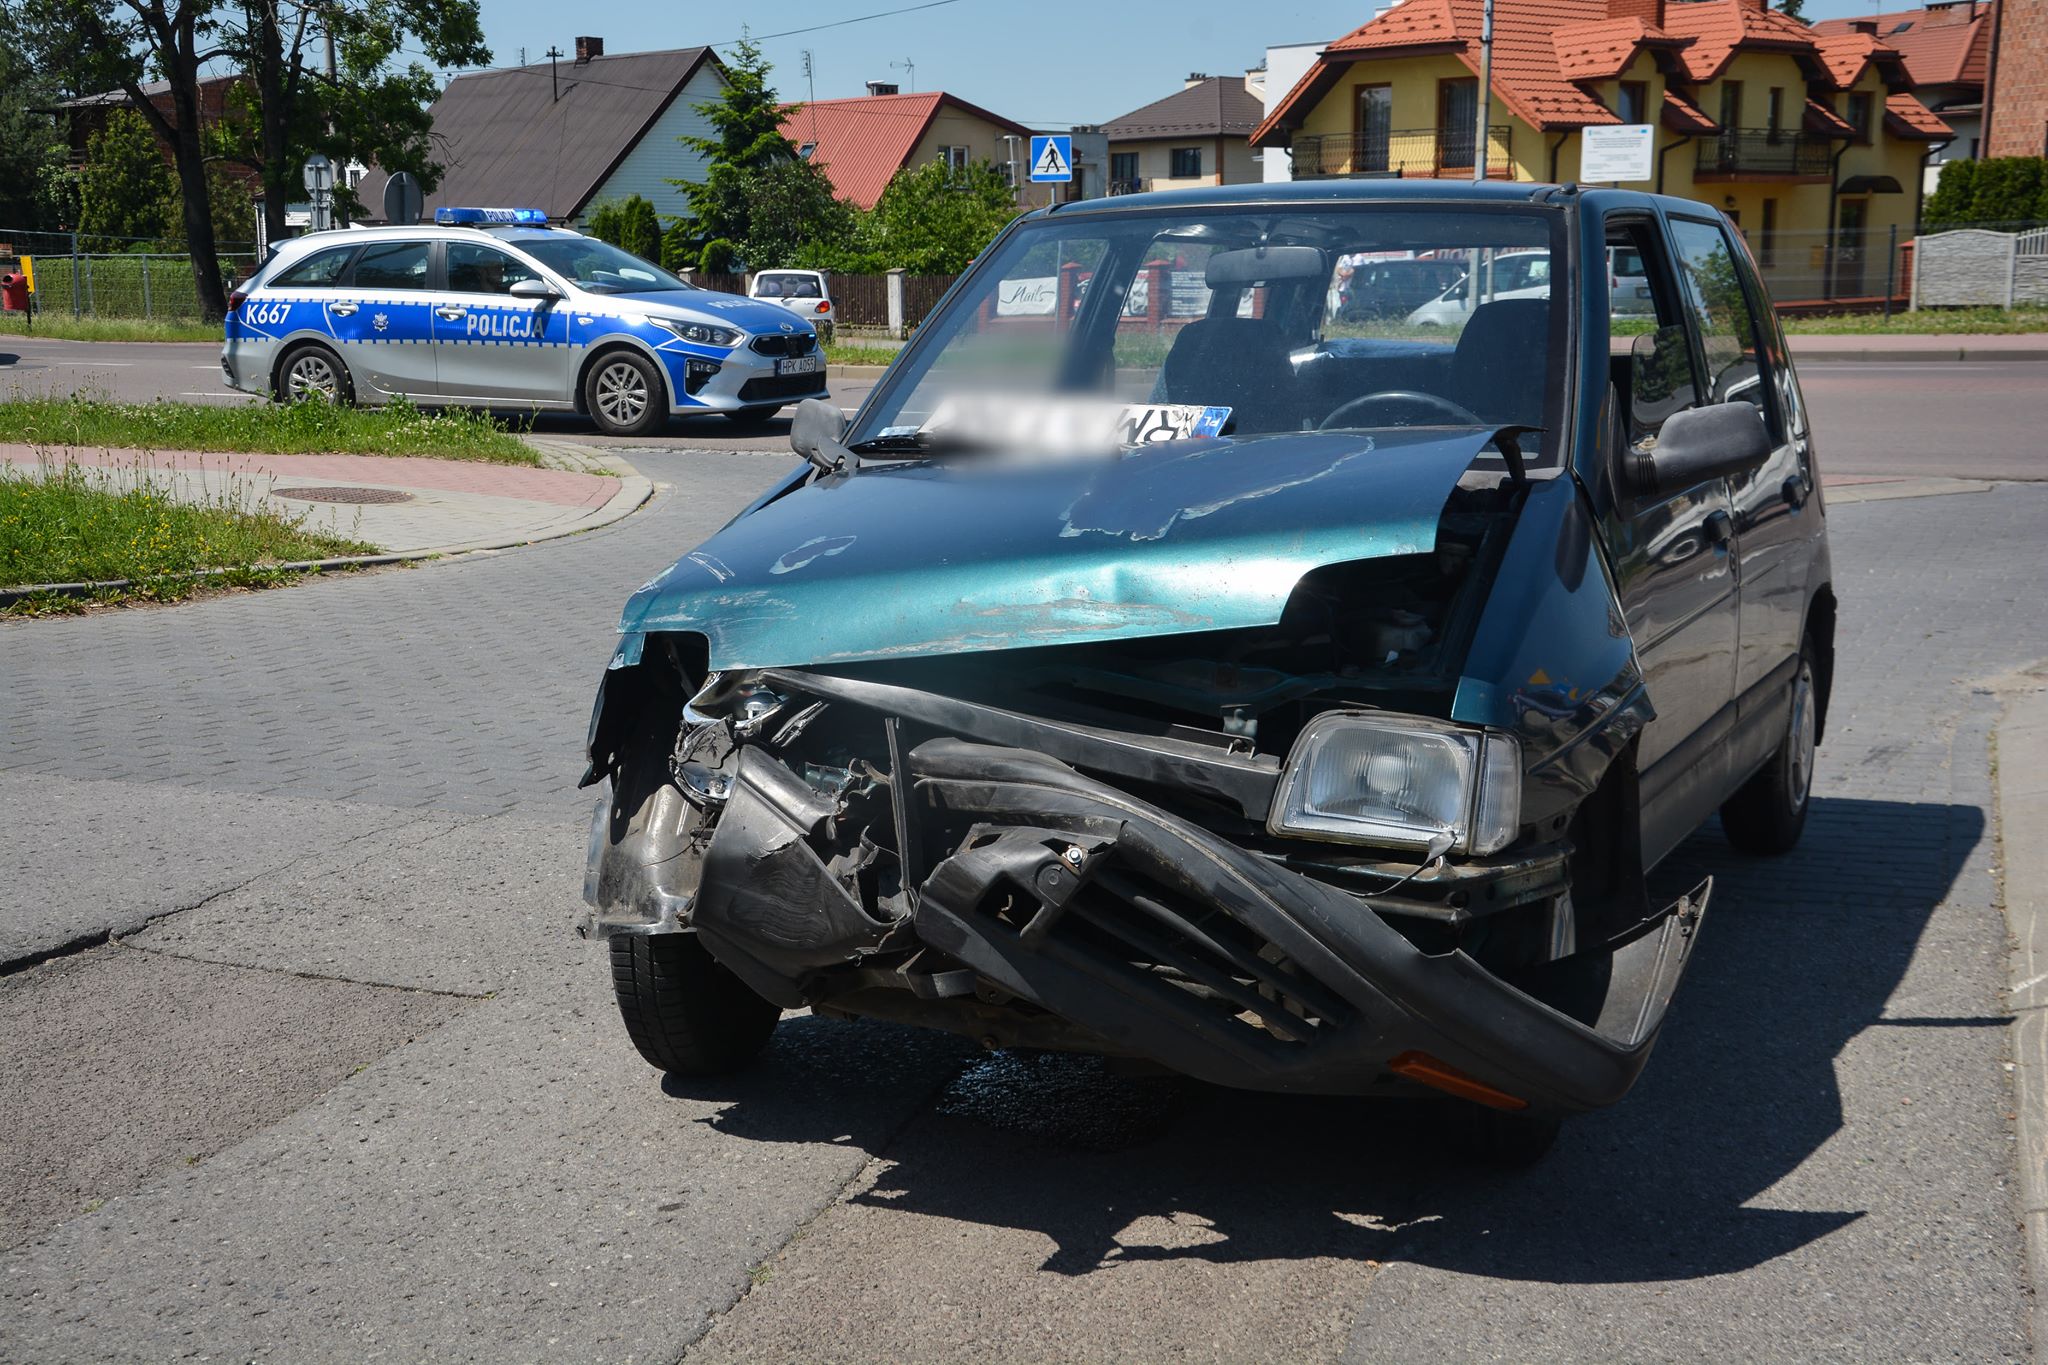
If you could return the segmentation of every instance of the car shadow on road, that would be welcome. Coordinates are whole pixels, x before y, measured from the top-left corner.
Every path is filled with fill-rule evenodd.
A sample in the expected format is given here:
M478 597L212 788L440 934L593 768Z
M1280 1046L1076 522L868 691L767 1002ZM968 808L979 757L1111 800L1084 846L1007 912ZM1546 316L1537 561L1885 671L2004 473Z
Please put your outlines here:
M1785 859L1746 859L1730 852L1713 825L1693 837L1652 879L1667 899L1709 872L1717 878L1711 910L1665 1034L1642 1082L1622 1106L1569 1123L1556 1151L1531 1173L1498 1173L1444 1154L1429 1135L1428 1105L1242 1094L1166 1078L1123 1077L1090 1058L995 1053L972 1062L942 1091L935 1112L872 1149L892 1163L855 1203L1040 1232L1056 1245L1042 1269L1076 1276L1128 1261L1181 1258L1230 1263L1322 1257L1398 1259L1489 1277L1585 1283L1678 1280L1737 1271L1783 1256L1862 1217L1859 1208L1800 1211L1746 1206L1813 1155L1844 1123L1834 1061L1846 1043L1871 1026L2004 1027L2005 1018L1888 1019L1885 1012L1928 922L1986 829L1975 806L1817 799L1801 850ZM709 1122L725 1133L757 1141L845 1141L846 1126L774 1059L765 1071L714 1087L671 1081L692 1096L734 1101ZM802 1049L803 1069L875 1067L907 1032L862 1026L855 1034L820 1019L786 1020L775 1050Z

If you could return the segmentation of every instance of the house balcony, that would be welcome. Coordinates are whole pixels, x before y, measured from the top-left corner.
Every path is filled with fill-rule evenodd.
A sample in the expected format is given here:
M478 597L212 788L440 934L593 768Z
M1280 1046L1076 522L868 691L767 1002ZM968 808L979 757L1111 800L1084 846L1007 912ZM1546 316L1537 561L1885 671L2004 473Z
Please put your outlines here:
M1792 130L1745 129L1728 131L1699 141L1694 178L1696 182L1829 182L1833 143L1826 138Z
M1328 178L1471 178L1477 141L1476 131L1431 129L1397 130L1381 134L1296 135L1292 145L1293 176L1296 180ZM1511 125L1495 125L1487 131L1487 176L1491 179L1513 179L1515 173L1511 155Z

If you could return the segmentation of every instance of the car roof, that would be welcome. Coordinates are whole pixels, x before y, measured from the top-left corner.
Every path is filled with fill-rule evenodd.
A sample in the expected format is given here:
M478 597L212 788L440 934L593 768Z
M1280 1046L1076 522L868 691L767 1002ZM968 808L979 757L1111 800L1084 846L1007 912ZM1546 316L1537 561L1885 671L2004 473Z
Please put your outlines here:
M453 226L421 223L416 225L392 225L335 229L292 238L278 244L278 253L296 255L303 251L334 246L349 246L371 241L435 239L504 242L514 243L566 238L581 239L584 235L571 229L525 225L498 227Z

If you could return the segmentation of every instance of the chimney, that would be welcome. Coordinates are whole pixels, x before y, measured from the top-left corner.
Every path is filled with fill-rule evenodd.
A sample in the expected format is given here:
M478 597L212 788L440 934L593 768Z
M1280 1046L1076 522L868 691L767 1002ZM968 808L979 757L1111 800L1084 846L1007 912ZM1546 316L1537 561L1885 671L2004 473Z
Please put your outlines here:
M878 96L895 95L899 93L899 84L894 82L878 80L870 80L865 83L869 96Z
M1614 19L1636 19L1651 27L1661 29L1665 21L1665 0L1607 0L1607 16Z
M1767 8L1766 0L1739 0L1740 8L1751 12L1758 13L1766 12Z
M1193 88L1211 78L1206 73L1192 72L1184 79L1184 89Z
M1861 34L1875 36L1877 32L1877 24L1875 20L1861 19L1852 19L1850 23L1851 32Z
M575 40L575 64L583 65L594 59L604 55L604 39L598 36L578 36Z

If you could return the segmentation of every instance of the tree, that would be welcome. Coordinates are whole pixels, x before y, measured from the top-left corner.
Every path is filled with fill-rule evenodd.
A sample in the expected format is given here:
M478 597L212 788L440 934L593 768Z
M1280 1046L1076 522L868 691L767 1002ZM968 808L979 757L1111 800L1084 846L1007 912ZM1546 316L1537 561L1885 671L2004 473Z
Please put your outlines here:
M795 149L779 130L785 112L767 78L772 68L750 38L742 37L726 67L727 85L718 99L694 106L712 125L715 137L685 135L678 140L708 160L703 181L672 180L688 196L698 242L719 237L745 243L754 227L750 214L757 189L752 183L755 173L777 163L795 160Z
M1793 19L1803 21L1804 0L1779 0L1778 8L1785 14Z
M594 206L584 222L590 235L650 261L656 261L663 253L662 235L653 205L642 196L636 194L623 201L607 201Z
M1945 163L1936 189L1923 208L1924 224L1930 228L1951 228L1975 223L2001 225L2048 221L2048 157L2005 157L1975 161L1959 159Z
M52 167L64 172L61 180L69 179L63 142L52 119L41 111L62 96L48 74L27 58L12 7L0 2L0 227L52 231L70 227L77 220L65 211L68 194L52 194L62 183L52 183Z
M82 235L99 239L88 244L91 249L124 251L133 239L159 240L169 235L170 222L176 215L176 182L165 163L155 135L141 116L127 109L115 109L88 141L86 159L80 171L80 212L76 227Z
M25 51L77 93L120 90L172 155L182 233L191 253L201 312L211 320L225 313L225 300L211 220L210 155L227 154L260 174L270 235L283 236L285 206L299 194L297 176L309 152L334 147L346 155L366 152L391 169L414 169L408 158L425 158L425 102L435 90L431 74L418 65L392 72L387 64L402 46L415 46L439 66L454 67L486 62L477 0L17 0L14 13ZM227 122L233 141L225 152L208 145L208 130L220 124L202 108L201 72L222 61L240 70L248 88ZM311 70L310 45L331 36L337 50L337 79L331 83ZM166 82L160 103L142 92L148 78Z
M758 270L796 265L807 249L821 244L838 245L852 241L858 231L856 210L836 198L830 181L819 167L803 160L787 159L754 170L743 176L741 193L748 229L738 245L747 269Z
M960 273L1018 213L1014 192L1002 172L989 163L976 163L957 170L937 161L896 173L871 212L862 216L854 236L855 248L822 268L869 271L897 267L923 274ZM834 255L830 250L814 253L814 258Z

